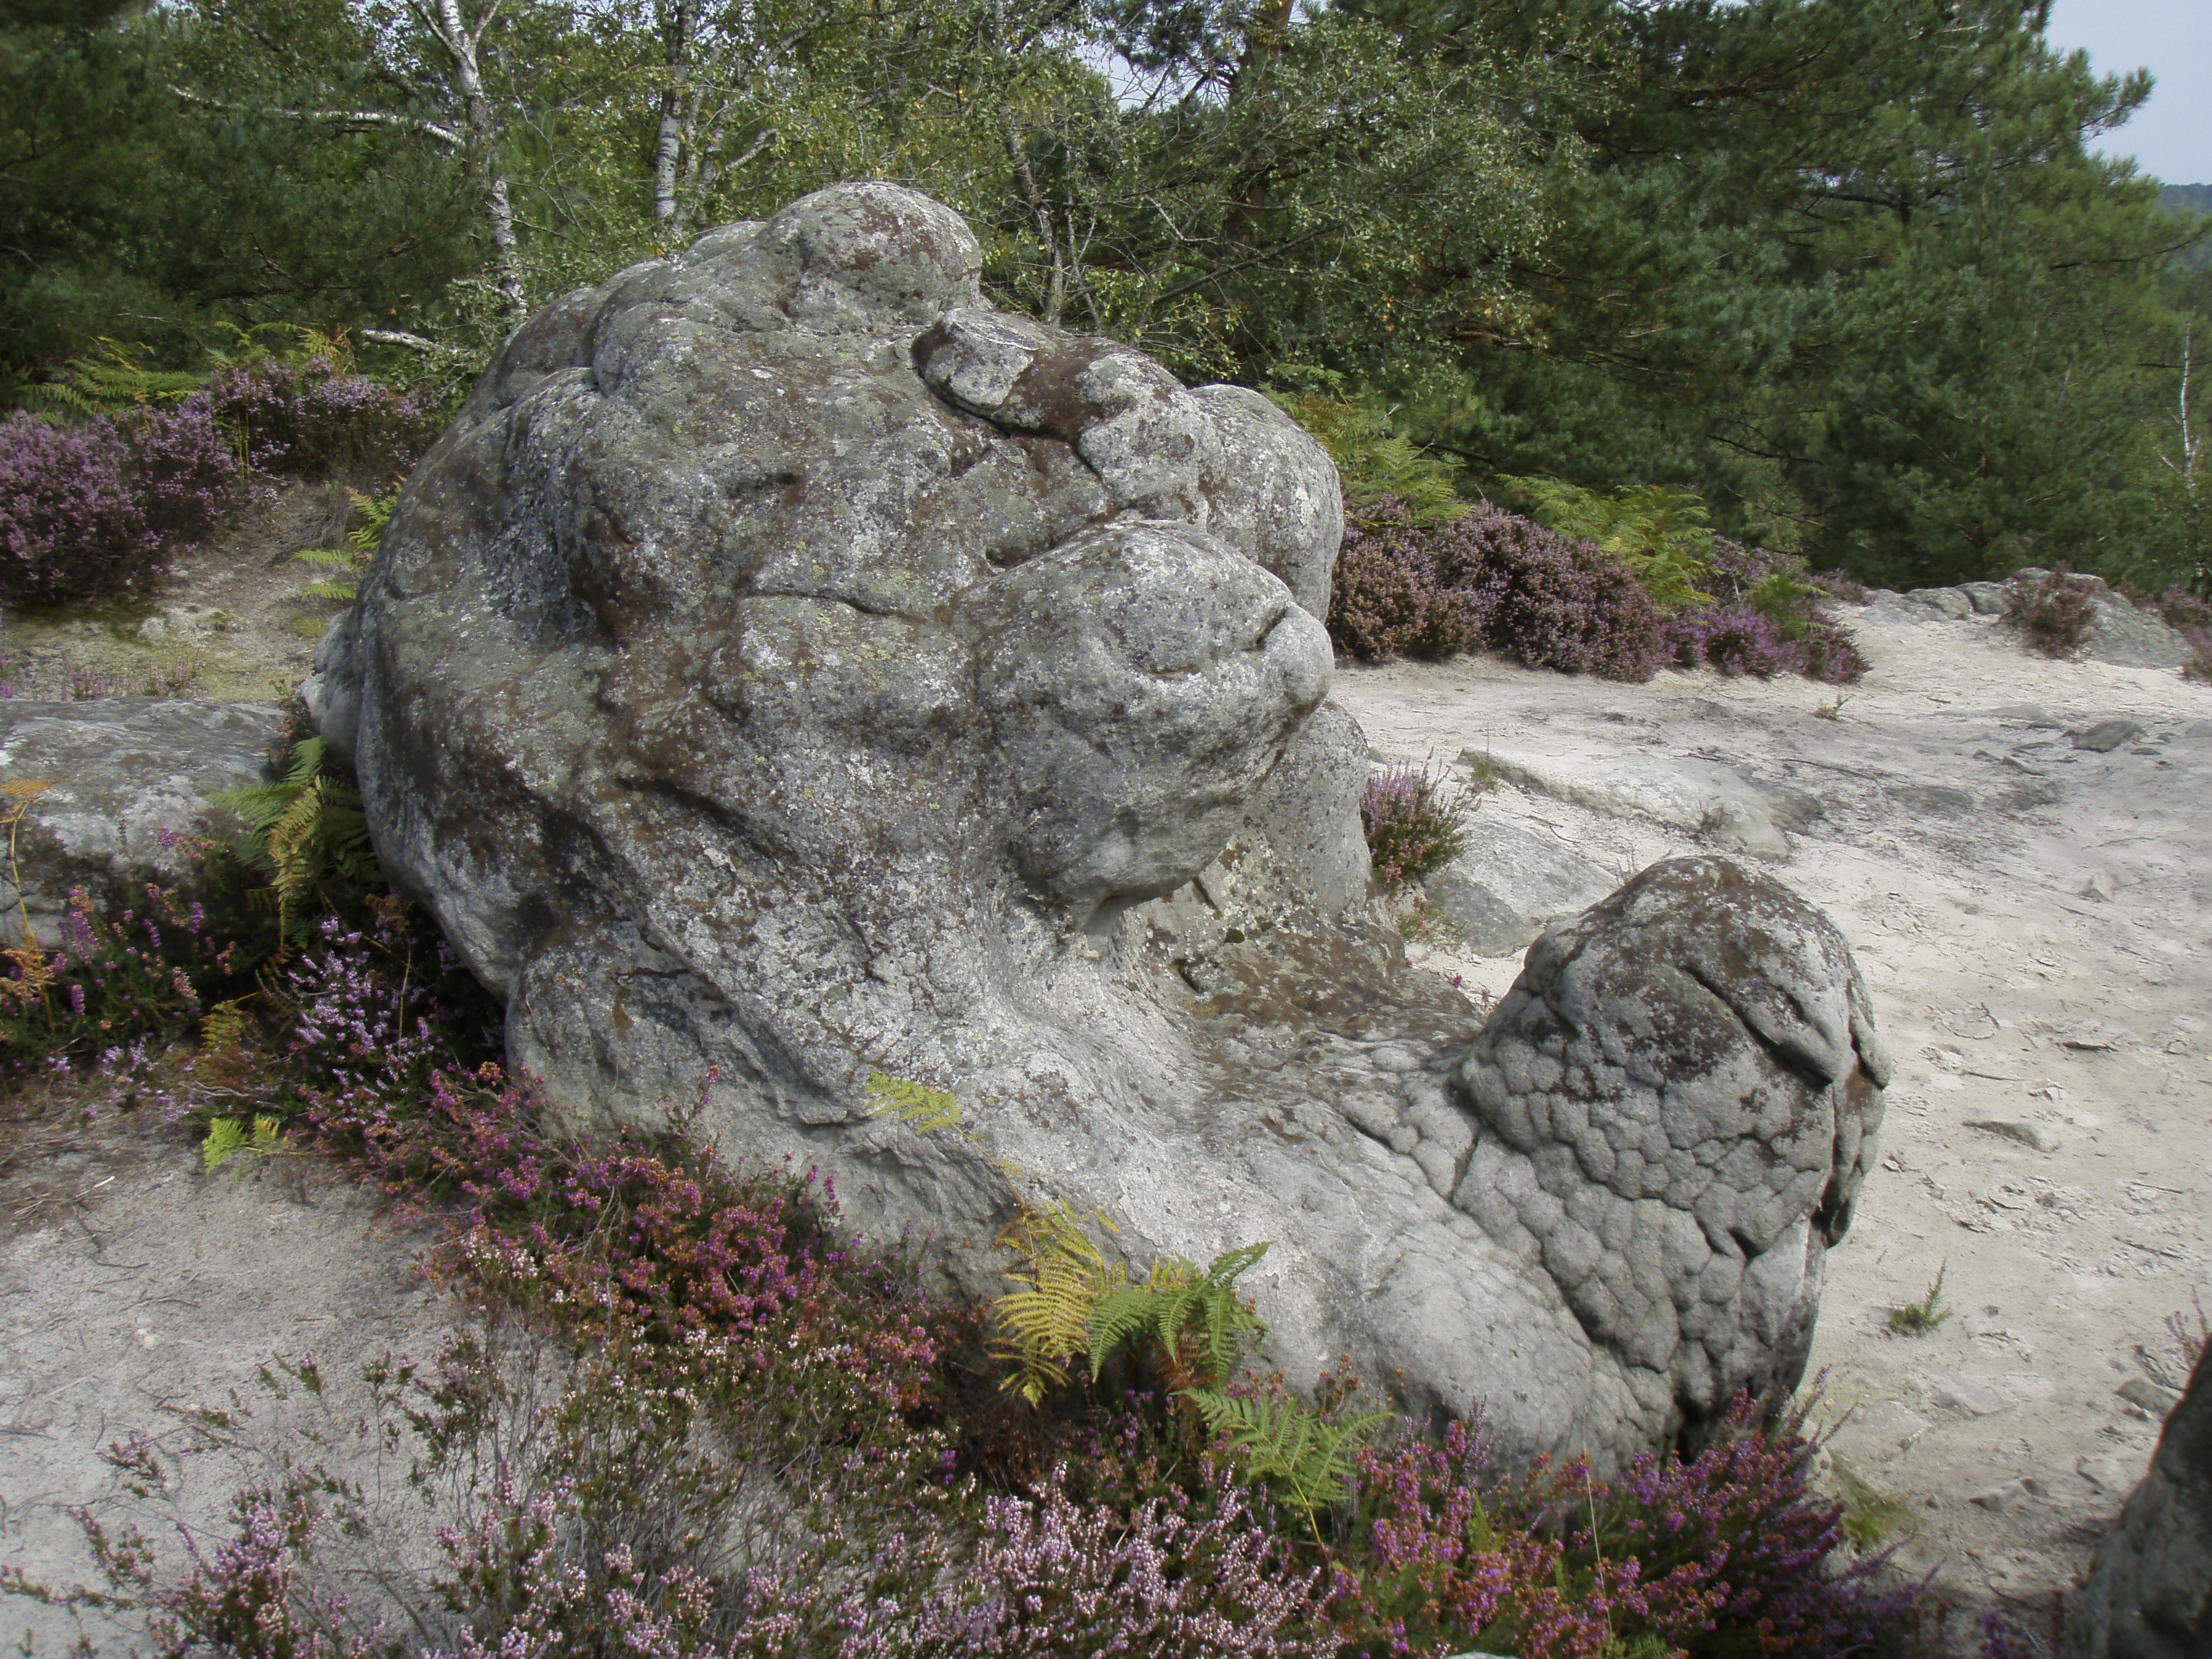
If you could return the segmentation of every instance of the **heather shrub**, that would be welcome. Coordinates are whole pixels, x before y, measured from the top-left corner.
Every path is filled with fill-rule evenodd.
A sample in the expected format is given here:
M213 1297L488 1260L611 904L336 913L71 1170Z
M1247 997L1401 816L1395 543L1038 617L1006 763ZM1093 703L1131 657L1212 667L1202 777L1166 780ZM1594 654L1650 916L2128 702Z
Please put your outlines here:
M113 427L104 420L62 429L20 411L0 425L0 600L45 605L143 591L157 580L159 539L132 482L131 451Z
M377 481L410 470L442 424L435 410L422 395L398 392L367 377L339 372L326 356L295 364L264 359L220 370L209 380L207 395L215 416L234 436L247 465L262 471L307 477L343 477Z
M1726 675L1795 673L1831 683L1850 683L1863 676L1867 665L1845 631L1822 607L1834 594L1834 584L1807 576L1797 560L1716 537L1698 588L1703 603L1669 619L1666 629L1674 662L1680 666L1713 665Z
M2159 598L2155 608L2162 621L2182 635L2192 649L2193 657L2182 669L2185 678L2212 682L2212 605L2177 583L2168 587Z
M197 393L170 409L149 408L133 418L126 427L130 446L129 477L148 528L171 550L185 551L203 540L224 518L234 498L240 468L206 393Z
M1421 527L1405 502L1389 497L1359 516L1349 520L1330 594L1328 625L1336 648L1370 660L1403 656L1439 659L1483 647L1496 597L1492 589L1467 583L1462 562L1439 544L1449 533Z
M1631 568L1590 542L1572 539L1515 515L1485 507L1455 521L1443 533L1451 538L1451 563L1494 593L1486 641L1492 650L1522 665L1633 682L1648 680L1666 656L1660 607Z
M2069 657L2082 645L2094 615L2092 578L2078 577L2063 563L2050 571L2022 571L2007 583L2005 622L2020 631L2029 647L2050 658Z
M1727 675L1750 674L1765 679L1777 673L1804 673L1809 666L1810 655L1800 643L1785 638L1768 614L1747 605L1713 605L1671 618L1667 629L1676 664L1687 668L1708 663Z
M1463 823L1476 803L1474 794L1449 778L1432 776L1427 768L1402 763L1370 776L1360 800L1360 813L1375 875L1388 893L1396 895L1448 865L1464 850Z

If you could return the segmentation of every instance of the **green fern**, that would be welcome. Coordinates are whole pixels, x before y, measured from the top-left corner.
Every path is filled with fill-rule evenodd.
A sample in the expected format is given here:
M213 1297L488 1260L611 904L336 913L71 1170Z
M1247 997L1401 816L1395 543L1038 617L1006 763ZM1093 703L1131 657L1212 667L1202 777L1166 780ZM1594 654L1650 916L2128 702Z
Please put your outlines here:
M1212 1433L1224 1438L1253 1478L1266 1480L1280 1500L1301 1511L1314 1527L1320 1510L1347 1499L1355 1451L1389 1416L1385 1413L1366 1413L1331 1423L1292 1398L1261 1394L1234 1396L1212 1389L1193 1389L1184 1393Z
M1526 500L1538 520L1562 534L1595 542L1628 566L1662 608L1674 613L1709 603L1695 585L1709 574L1715 533L1705 518L1701 497L1695 491L1663 485L1626 487L1607 493L1589 490L1550 477L1499 475L1493 481Z
M1321 443L1336 464L1347 504L1353 511L1388 495L1401 501L1416 524L1431 526L1463 515L1471 507L1457 492L1458 465L1439 459L1395 430L1390 413L1364 397L1344 397L1336 389L1335 377L1328 376L1329 390L1293 394L1271 390L1266 394Z
M242 1118L217 1118L211 1122L203 1146L204 1166L210 1174L238 1159L237 1174L244 1174L268 1161L280 1148L281 1121L274 1116L257 1115L249 1124Z
M380 497L372 497L348 489L352 509L360 514L362 522L345 533L346 548L304 549L291 554L293 561L337 573L336 579L310 582L302 591L306 596L335 604L349 605L358 597L359 580L368 569L399 499L397 493Z
M1170 1362L1170 1371L1187 1371L1198 1387L1218 1387L1232 1375L1245 1337L1263 1338L1267 1327L1235 1292L1235 1280L1263 1256L1269 1246L1263 1242L1224 1252L1202 1273L1182 1258L1169 1257L1155 1263L1145 1284L1124 1286L1101 1298L1091 1316L1090 1355L1094 1381L1114 1353L1147 1342L1156 1343ZM1196 1353L1189 1355L1188 1337L1195 1340Z
M155 404L179 403L203 388L205 377L185 372L149 369L141 362L149 349L137 343L100 337L97 356L74 358L64 364L63 380L32 385L25 389L25 402L91 418L127 415Z
M878 1071L871 1073L864 1089L872 1103L866 1113L871 1118L893 1116L927 1135L962 1125L963 1110L955 1095Z
M238 812L246 821L246 834L231 846L233 854L244 866L270 877L266 891L276 909L281 955L312 937L304 903L336 880L356 887L383 885L386 878L375 856L358 793L349 781L324 771L327 751L319 737L305 739L295 747L290 768L282 782L225 792L212 798L216 804Z

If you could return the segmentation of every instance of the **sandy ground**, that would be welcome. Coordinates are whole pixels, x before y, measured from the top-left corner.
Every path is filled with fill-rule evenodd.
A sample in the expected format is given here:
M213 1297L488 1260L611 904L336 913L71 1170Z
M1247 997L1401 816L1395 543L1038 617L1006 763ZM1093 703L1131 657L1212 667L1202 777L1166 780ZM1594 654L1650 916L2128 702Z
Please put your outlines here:
M2158 1423L2115 1389L2174 1374L2179 1355L2163 1322L2212 1285L2212 690L2164 672L2036 659L1989 622L1891 623L1846 607L1873 668L1832 720L1814 713L1833 691L1801 680L1752 681L1671 672L1641 687L1533 673L1482 660L1343 671L1336 694L1364 722L1377 759L1447 762L1495 746L1553 756L1714 761L1816 796L1824 811L1773 870L1828 912L1854 945L1895 1064L1881 1173L1863 1194L1853 1233L1833 1254L1813 1364L1826 1374L1826 1420L1856 1408L1832 1444L1857 1495L1901 1541L1898 1562L2037 1632L2148 1461ZM1544 831L1622 875L1698 846L1696 834L1500 786L1477 809ZM1923 1338L1891 1334L1890 1311L1923 1298L1940 1271L1952 1317ZM2141 721L2147 737L2106 755L2075 750L2063 733L2112 716ZM1502 994L1520 963L1437 954L1423 964ZM2051 1152L1967 1126L1979 1120L2031 1125Z

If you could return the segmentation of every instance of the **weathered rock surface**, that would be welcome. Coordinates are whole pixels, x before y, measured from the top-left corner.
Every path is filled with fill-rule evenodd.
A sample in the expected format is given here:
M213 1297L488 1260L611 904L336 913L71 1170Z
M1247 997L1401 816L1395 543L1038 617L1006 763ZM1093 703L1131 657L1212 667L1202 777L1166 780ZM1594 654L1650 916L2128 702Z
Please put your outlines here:
M2100 1547L2069 1622L2066 1651L2070 1659L2203 1659L2212 1653L2212 1350L2200 1358L2184 1396L2168 1414L2149 1471L2128 1500L2116 1528Z
M1811 1342L1826 1247L1843 1237L1862 1173L1873 1163L1888 1067L1873 1030L1867 993L1833 925L1778 883L1720 858L1692 858L1656 864L1577 922L1548 932L1459 1070L1483 1130L1455 1197L1519 1262L1541 1263L1593 1338L1621 1363L1638 1394L1710 1418L1741 1387L1766 1396L1795 1387Z
M1108 1212L1134 1258L1274 1242L1251 1284L1273 1326L1267 1357L1302 1386L1341 1353L1419 1412L1486 1406L1507 1455L1589 1449L1605 1463L1661 1441L1734 1381L1759 1382L1802 1358L1802 1295L1762 1290L1781 1347L1760 1352L1742 1316L1688 1393L1570 1304L1545 1261L1477 1224L1467 1170L1483 1133L1452 1078L1479 1022L1464 997L1405 966L1401 943L1375 909L1355 805L1368 768L1358 725L1327 702L1333 663L1321 623L1341 519L1334 471L1319 447L1248 392L1184 386L1133 350L994 312L978 300L976 242L949 210L892 185L839 186L560 301L517 331L404 491L358 605L326 641L310 696L327 738L354 758L380 856L507 1004L510 1052L577 1111L642 1118L711 1083L704 1125L728 1152L823 1164L863 1225L930 1228L971 1285L997 1289L981 1251L1022 1191ZM1802 1288L1859 1173L1850 1146L1838 1165L1760 1195L1757 1212ZM934 1135L867 1112L866 1079L878 1071L958 1091L963 1127ZM1748 1008L1780 996L1754 951L1717 964ZM1735 1131L1757 1170L1773 1133L1747 1116Z
M1649 758L1638 756L1565 757L1490 747L1461 755L1462 763L1486 765L1499 779L1522 788L1609 814L1644 817L1675 828L1695 831L1718 849L1772 860L1786 858L1790 847L1770 799L1735 769L1720 763L1686 758ZM1784 811L1802 817L1802 792L1791 791Z
M143 902L136 884L149 877L189 889L194 869L176 841L233 827L208 796L260 782L269 751L285 734L283 714L265 704L115 699L52 703L0 701L0 775L10 783L52 785L29 804L15 832L14 854L23 879L21 904L43 945L58 947L69 893L77 886L111 910ZM0 866L0 913L12 933L23 917L13 879Z
M1463 830L1464 853L1424 883L1431 903L1455 926L1468 951L1480 957L1518 955L1554 917L1579 911L1607 896L1617 884L1614 877L1554 840L1512 825L1476 818Z

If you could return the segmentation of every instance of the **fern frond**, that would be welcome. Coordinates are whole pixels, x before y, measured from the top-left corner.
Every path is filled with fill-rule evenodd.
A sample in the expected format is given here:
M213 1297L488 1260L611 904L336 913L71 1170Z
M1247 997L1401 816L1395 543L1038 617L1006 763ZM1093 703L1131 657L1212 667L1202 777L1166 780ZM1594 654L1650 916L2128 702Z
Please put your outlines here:
M1183 1393L1213 1434L1224 1438L1254 1478L1266 1480L1286 1503L1305 1513L1310 1524L1318 1510L1345 1500L1353 1470L1352 1452L1377 1426L1389 1420L1387 1413L1367 1413L1331 1424L1294 1399L1269 1395L1231 1396L1214 1391L1194 1389Z
M302 591L305 596L325 602L349 605L358 598L358 584L353 581L317 581L307 584Z
M1018 1393L1033 1406L1067 1380L1066 1362L1091 1352L1090 1324L1099 1302L1127 1286L1126 1268L1109 1265L1082 1228L1085 1219L1097 1219L1111 1229L1103 1216L1079 1217L1063 1203L1042 1210L1025 1203L995 1243L1021 1259L1003 1275L1021 1288L994 1304L1005 1338L992 1346L991 1352L1013 1362L1016 1372L1001 1386Z
M961 1125L963 1110L955 1095L878 1071L871 1073L864 1089L872 1103L866 1113L869 1117L894 1116L927 1135Z
M325 548L297 550L289 556L291 561L320 568L351 573L358 570L359 563L356 555L349 550Z
M245 1149L247 1143L247 1129L243 1121L233 1118L218 1118L211 1122L203 1146L204 1168L210 1172L219 1170L232 1158Z

